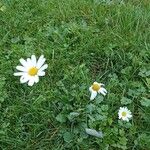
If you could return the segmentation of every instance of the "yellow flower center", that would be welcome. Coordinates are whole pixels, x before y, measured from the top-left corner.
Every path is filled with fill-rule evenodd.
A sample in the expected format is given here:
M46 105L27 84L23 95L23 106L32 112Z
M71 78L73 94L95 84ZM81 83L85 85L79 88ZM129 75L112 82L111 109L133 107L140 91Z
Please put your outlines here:
M98 92L101 87L99 84L94 83L92 86L92 88L93 90Z
M38 69L35 67L33 67L29 69L28 73L30 76L34 76L37 75Z
M122 112L122 116L125 117L127 113L126 112Z

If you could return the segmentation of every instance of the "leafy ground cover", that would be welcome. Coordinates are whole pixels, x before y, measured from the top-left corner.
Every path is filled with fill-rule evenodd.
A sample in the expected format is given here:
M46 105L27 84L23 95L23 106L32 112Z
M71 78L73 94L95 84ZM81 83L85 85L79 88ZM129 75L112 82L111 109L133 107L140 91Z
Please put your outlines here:
M150 13L150 4L148 0L123 1L85 0L2 0L0 3L0 98L0 149L5 150L90 150L146 150L150 149L150 122L149 118L150 112ZM40 79L40 82L32 87L25 84L20 84L19 79L13 76L20 58L27 58L33 54L39 56L43 53L47 60L46 62L49 66L46 72L46 76ZM105 83L108 93L106 97L99 95L92 101L89 100L90 96L89 88L94 81ZM132 113L133 117L129 122L118 120L118 109L123 106L127 106ZM102 131L104 136L100 138L90 136L85 133L86 127Z

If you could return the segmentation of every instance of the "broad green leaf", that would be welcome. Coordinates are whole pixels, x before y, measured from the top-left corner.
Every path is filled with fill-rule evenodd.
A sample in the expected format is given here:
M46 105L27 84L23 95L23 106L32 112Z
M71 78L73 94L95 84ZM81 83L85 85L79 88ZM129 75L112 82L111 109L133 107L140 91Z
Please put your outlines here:
M67 132L63 134L64 141L67 142L71 142L73 139L73 134L71 132Z
M141 105L146 107L150 107L150 99L143 97L141 101Z
M68 119L71 121L72 120L80 115L78 112L72 112L68 115Z
M129 99L125 97L124 96L121 100L121 104L125 105L133 103L131 102L133 101Z
M59 114L56 116L56 120L60 122L61 123L67 122L66 121L66 116L63 114Z

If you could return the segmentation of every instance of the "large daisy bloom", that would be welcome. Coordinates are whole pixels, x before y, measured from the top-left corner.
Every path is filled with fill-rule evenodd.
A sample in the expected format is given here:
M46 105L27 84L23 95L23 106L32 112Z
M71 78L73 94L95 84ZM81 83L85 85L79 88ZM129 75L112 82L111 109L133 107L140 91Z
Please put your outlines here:
M34 83L38 83L39 81L39 76L43 76L45 75L45 71L43 70L47 69L48 65L46 64L44 64L46 60L43 55L40 56L38 60L37 60L35 55L32 55L31 58L27 58L27 60L25 60L22 58L19 60L21 64L21 65L16 67L16 68L19 72L14 73L14 76L21 76L20 78L20 82L23 83L29 82L28 83L29 86L33 86Z
M120 119L121 119L128 122L131 117L132 119L131 111L127 109L129 108L125 107L120 107L118 114L119 118Z
M97 93L100 93L105 96L107 94L107 90L104 88L104 84L96 82L95 81L89 89L90 93L91 91L91 95L90 100L94 100L97 95Z

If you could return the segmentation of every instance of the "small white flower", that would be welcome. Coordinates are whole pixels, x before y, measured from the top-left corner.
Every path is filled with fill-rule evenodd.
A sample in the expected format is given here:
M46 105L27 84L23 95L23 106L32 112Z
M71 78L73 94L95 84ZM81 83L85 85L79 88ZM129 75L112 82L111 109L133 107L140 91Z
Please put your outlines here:
M126 107L120 107L118 114L119 119L121 119L128 122L131 117L132 119L131 111L127 109L129 108Z
M48 65L46 64L44 64L46 59L45 59L43 55L42 54L38 60L37 60L35 55L32 55L31 58L27 58L27 60L25 60L21 58L20 61L20 62L22 66L18 66L15 68L21 72L18 72L14 73L14 76L21 76L20 78L20 82L23 83L29 82L28 83L28 85L31 86L35 83L38 83L39 81L39 76L44 76L45 74L44 70L47 69Z
M107 94L107 90L103 87L104 85L104 84L96 82L92 83L94 84L89 88L89 90L91 93L91 95L90 100L94 100L97 95L97 93L100 93L105 96Z

